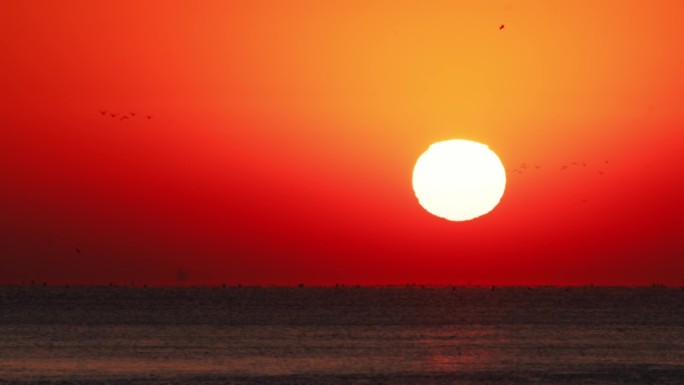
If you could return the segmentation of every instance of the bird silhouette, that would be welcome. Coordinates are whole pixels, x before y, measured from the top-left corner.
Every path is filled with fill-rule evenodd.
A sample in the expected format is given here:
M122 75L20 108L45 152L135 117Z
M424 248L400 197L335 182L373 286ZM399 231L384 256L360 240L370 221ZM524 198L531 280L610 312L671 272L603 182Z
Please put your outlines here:
M535 167L538 171L541 167L539 165L535 165Z
M133 117L137 116L136 115L136 113L134 112L130 112L130 115Z
M120 121L123 121L125 119L129 119L128 116L122 116L120 119Z
M604 175L604 172L603 171L599 171L598 174L600 175Z
M152 119L152 115L147 115L146 118L148 119Z
M566 170L568 166L567 165L563 165L562 167L561 165L561 171L562 171Z
M500 24L499 30L503 30L505 26L503 23L501 26Z
M77 247L75 247L76 254L77 253L81 253L81 250Z
M105 116L107 113L107 111L105 110L100 110L99 113L100 111L101 115Z
M119 114L114 113L110 113L111 118L112 117L115 117Z

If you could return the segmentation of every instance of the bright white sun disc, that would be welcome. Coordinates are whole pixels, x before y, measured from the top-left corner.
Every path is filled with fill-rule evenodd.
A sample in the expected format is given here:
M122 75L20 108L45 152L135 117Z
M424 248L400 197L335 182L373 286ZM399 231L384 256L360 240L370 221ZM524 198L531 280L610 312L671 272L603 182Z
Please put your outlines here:
M506 176L504 167L498 156L485 145L477 142L465 140L448 140L432 144L417 160L414 168L412 181L415 194L421 206L431 214L452 221L463 221L473 219L486 214L496 207L504 193L506 181Z

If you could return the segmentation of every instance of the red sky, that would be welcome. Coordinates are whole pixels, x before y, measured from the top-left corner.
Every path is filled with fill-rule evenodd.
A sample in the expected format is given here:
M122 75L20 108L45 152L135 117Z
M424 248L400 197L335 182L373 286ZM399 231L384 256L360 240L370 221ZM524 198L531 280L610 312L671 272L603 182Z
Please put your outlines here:
M684 51L682 47L683 1L284 1L82 1L5 1L0 8L0 283L40 282L174 284L179 268L189 273L187 283L268 284L466 284L604 284L609 285L684 284ZM418 204L410 185L414 161L432 142L455 138L469 139L488 144L509 168L538 164L542 169L509 175L503 200L490 214L469 222L449 222L426 213ZM116 118L101 116L98 109L118 113ZM561 171L562 164L587 163Z

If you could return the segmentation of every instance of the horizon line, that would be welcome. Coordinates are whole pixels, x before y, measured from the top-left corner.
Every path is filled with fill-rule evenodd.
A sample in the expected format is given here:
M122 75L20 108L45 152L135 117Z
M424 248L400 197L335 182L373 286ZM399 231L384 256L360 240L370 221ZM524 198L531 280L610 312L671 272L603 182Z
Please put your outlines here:
M539 284L525 285L521 284L501 285L480 285L474 284L468 285L454 284L357 284L306 285L302 283L289 285L271 284L264 285L254 284L158 284L52 284L45 282L38 283L0 283L0 288L15 288L19 287L44 288L123 288L140 289L171 288L215 288L220 289L291 288L297 289L316 288L340 289L373 288L420 289L446 289L450 288L469 289L518 288L640 288L680 288L684 289L684 285L672 285L657 283L646 285L595 284L560 285L548 284Z

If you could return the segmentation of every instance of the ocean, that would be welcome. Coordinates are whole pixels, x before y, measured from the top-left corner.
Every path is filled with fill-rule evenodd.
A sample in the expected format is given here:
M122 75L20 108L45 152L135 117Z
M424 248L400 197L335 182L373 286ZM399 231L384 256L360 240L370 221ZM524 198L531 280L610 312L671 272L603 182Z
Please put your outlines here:
M445 384L684 384L684 288L563 287L433 287L314 287L298 288L242 287L193 287L177 288L0 286L0 384Z

